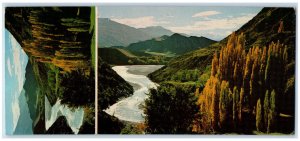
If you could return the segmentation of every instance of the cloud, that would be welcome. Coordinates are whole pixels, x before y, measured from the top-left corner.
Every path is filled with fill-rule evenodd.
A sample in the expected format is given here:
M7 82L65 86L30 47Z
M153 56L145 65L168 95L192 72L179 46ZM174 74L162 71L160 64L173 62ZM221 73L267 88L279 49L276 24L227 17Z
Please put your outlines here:
M12 69L13 67L10 62L10 59L7 59L7 66L9 75L12 76Z
M18 98L14 97L14 99L12 103L11 109L12 111L13 125L13 130L14 132L17 125L20 114L20 108L18 102Z
M166 15L167 18L174 18L176 16L170 15Z
M221 19L212 19L200 21L197 21L190 25L169 27L167 28L173 31L173 32L190 34L193 33L203 31L225 30L227 30L227 34L228 33L235 30L247 22L255 16L255 14L247 14L249 15L244 15L239 17L235 17L229 18L229 17ZM215 34L219 34L221 33L217 33Z
M193 18L198 17L206 17L219 14L221 13L217 11L203 11L205 12L200 12L195 14L192 16Z
M12 65L15 66L11 68L15 68L12 71L17 78L18 82L18 93L21 93L21 91L23 87L23 83L25 80L25 79L22 75L22 65L23 67L26 62L23 62L27 60L25 52L23 51L18 43L15 38L11 35L8 37L10 38L10 42L12 47L12 52L13 58Z
M160 24L167 24L170 22L166 21L158 21L152 16L145 16L145 17L129 18L113 18L110 20L116 21L116 22L131 26L137 28L142 28L152 26L156 26Z

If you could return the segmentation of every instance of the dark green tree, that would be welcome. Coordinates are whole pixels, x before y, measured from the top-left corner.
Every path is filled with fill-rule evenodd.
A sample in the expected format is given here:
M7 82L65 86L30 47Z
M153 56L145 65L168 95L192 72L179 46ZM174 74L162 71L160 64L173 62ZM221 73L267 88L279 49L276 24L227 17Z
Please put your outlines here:
M262 114L262 108L260 99L258 99L256 109L256 127L257 131L262 131L263 129Z
M175 87L169 84L165 84L160 86L157 90L155 89L150 89L149 98L145 102L145 111L146 132L154 134L173 134L177 133L181 134L188 133L192 133L193 121L198 112L198 107L196 104L196 98L193 93L189 93L189 90L185 90L184 88L179 87Z

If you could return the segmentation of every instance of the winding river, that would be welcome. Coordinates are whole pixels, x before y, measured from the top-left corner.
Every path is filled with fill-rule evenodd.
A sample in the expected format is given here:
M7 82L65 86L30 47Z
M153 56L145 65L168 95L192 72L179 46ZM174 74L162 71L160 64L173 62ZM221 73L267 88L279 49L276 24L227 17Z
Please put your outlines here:
M156 88L157 84L156 84L150 80L147 76L150 73L162 67L164 65L133 65L129 66L116 66L112 68L115 71L125 80L131 84L134 88L134 92L132 96L125 98L114 104L107 109L106 108L105 112L118 118L121 120L135 122L144 122L144 117L143 110L141 107L145 100L148 96L146 95L149 91L150 88Z

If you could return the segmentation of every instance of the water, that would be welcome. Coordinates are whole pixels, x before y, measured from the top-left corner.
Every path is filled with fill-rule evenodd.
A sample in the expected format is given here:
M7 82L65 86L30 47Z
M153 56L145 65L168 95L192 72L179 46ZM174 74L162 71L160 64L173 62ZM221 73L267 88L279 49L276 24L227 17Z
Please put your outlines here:
M48 130L60 116L65 116L67 120L68 124L72 130L75 134L78 134L80 128L83 122L84 112L83 108L78 108L72 109L65 105L62 105L59 99L52 107L50 104L46 96L45 97L45 115L46 121L45 126L46 124L46 130Z
M134 122L144 122L144 115L143 110L140 105L144 103L145 100L148 96L145 94L149 93L149 89L152 88L156 88L158 84L156 84L149 79L146 75L162 67L161 65L133 65L131 66L116 66L112 68L115 71L123 78L127 81L133 83L134 83L140 86L139 89L135 90L132 96L125 98L114 104L107 109L106 108L105 112L118 118L121 120L129 121Z

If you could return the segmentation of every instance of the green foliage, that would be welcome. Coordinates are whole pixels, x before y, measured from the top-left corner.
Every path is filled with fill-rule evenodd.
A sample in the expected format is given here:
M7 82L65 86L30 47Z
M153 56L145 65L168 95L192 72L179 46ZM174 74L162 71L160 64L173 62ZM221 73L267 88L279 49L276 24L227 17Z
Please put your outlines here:
M142 54L137 51L134 51L134 53L123 48L99 48L99 55L103 60L104 61L112 65L151 65L166 64L170 59L170 57L158 55L148 55Z
M196 36L186 37L176 33L172 35L172 36L157 40L156 38L152 39L135 43L130 44L127 48L128 50L133 51L155 52L158 53L165 53L170 52L171 54L175 54L180 55L199 48L208 46L209 45L216 42L210 39L203 37L194 37Z
M179 72L183 70L187 70L191 71L196 69L200 72L199 73L198 75L202 73L205 74L210 74L210 68L212 56L211 56L218 47L217 45L213 45L215 46L211 46L208 48L203 48L196 50L192 52L189 52L183 55L176 57L172 58L166 65L166 66L148 75L148 77L155 81L155 82L159 82L172 80L172 78L174 74L179 74L176 72ZM203 82L205 83L207 79Z
M125 127L121 130L121 134L143 134L143 132L138 129L135 124L127 123Z
M277 120L276 122L277 117L276 102L276 94L274 90L272 90L270 97L270 101L269 99L270 104L268 116L268 120L267 133L268 133L276 131L276 126Z
M94 103L95 99L95 82L94 77L85 75L85 71L81 70L75 70L70 73L66 73L62 75L60 79L59 98L60 99L62 104L66 104L70 106L76 106L74 107L85 105L92 103Z
M221 130L228 130L230 129L226 129L230 127L231 120L229 119L231 114L232 108L232 94L229 88L229 83L225 81L222 81L221 86L220 94L219 105L219 123Z
M198 81L199 77L199 71L196 69L192 70L182 70L178 71L174 74L172 75L171 80L174 81L184 82L193 81Z
M260 98L257 102L256 111L256 130L259 131L263 131L263 125L264 127L262 120L263 122L262 113L262 108Z
M269 101L269 90L267 90L265 95L264 102L264 128L266 132L267 130L269 118L268 114L269 115L270 104Z
M233 113L232 112L233 120L233 126L235 130L238 126L239 119L240 107L241 109L240 100L240 95L238 90L236 86L235 86L233 90L233 105L232 109Z
M175 87L169 84L164 84L156 89L150 89L149 98L145 102L146 126L146 132L156 134L177 134L192 133L192 124L193 120L197 114L196 98L193 93L190 93L190 90L186 90L185 88Z

